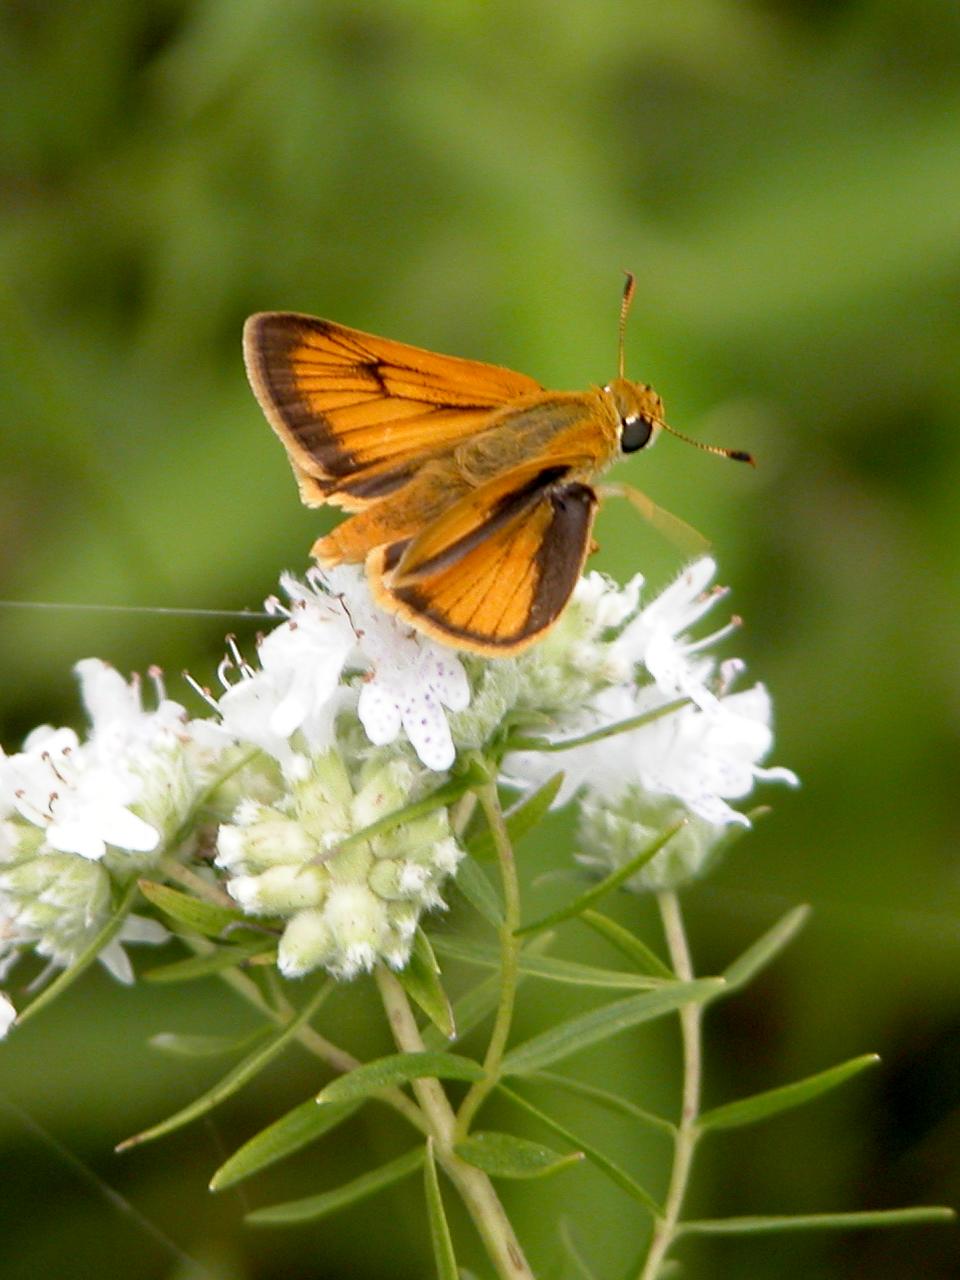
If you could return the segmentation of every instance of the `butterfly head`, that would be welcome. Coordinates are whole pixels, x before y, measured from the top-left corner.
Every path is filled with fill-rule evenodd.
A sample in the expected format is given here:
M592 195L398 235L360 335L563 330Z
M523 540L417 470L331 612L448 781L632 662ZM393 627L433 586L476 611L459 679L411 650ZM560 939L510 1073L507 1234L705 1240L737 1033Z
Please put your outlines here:
M650 446L654 443L663 424L663 406L660 397L647 385L617 378L604 389L612 399L619 425L619 444L622 453L631 453Z

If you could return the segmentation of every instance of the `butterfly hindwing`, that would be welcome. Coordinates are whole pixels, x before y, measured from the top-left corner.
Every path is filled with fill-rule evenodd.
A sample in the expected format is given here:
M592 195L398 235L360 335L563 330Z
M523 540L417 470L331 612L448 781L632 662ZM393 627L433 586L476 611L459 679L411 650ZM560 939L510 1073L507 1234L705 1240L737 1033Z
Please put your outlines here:
M572 466L539 464L524 469L526 476L501 477L469 495L415 538L374 549L366 564L377 602L438 639L479 652L504 655L522 650L553 623L568 601L585 561L598 500L592 487L572 478Z

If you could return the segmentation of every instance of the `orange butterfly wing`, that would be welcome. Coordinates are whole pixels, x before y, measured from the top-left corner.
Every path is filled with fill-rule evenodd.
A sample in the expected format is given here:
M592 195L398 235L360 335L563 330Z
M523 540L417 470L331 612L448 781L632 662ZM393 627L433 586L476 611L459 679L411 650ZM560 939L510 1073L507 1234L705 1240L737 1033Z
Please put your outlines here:
M552 625L565 606L583 569L598 500L593 488L573 478L578 468L573 460L531 462L484 485L451 506L449 510L414 538L373 549L366 562L374 596L381 605L437 639L484 654L503 656L523 650Z
M268 419L286 447L305 501L315 506L328 501L355 511L403 486L427 459L441 456L483 428L492 411L508 403L542 393L536 380L500 367L438 354L297 313L269 312L251 316L244 329L244 355L250 383Z

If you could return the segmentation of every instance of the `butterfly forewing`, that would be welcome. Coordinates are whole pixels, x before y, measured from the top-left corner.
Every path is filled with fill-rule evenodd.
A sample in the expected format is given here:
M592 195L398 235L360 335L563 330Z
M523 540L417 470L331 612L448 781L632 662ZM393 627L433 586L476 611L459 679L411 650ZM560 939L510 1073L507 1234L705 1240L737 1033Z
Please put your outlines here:
M244 337L245 357L251 384L268 418L286 446L308 501L340 501L343 506L358 507L401 486L423 460L440 455L482 430L493 409L542 390L533 379L496 366L441 355L320 320L292 313L262 313L248 319Z

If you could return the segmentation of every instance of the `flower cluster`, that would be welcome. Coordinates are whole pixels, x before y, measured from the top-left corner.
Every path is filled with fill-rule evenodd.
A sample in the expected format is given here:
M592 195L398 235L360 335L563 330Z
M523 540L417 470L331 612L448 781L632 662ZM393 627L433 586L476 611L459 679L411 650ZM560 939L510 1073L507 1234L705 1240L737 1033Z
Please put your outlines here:
M635 888L674 887L702 870L726 833L750 821L732 802L745 800L759 781L796 782L789 770L762 766L772 744L770 699L762 686L731 692L743 664L707 653L731 628L694 640L690 634L724 594L710 587L716 566L703 558L651 602L642 605L640 576L621 588L595 572L583 577L564 616L544 641L515 658L487 660L453 653L374 607L362 570L352 567L280 580L287 602L267 601L278 623L257 645L256 661L247 661L233 642L221 669L222 692L206 695L214 716L193 720L157 686L153 710L143 708L140 686L92 658L77 667L91 729L83 741L70 729L37 728L17 755L0 757L0 977L22 950L32 948L59 966L72 963L111 916L119 888L165 857L195 860L200 880L278 933L278 967L290 978L320 967L348 978L382 961L398 969L406 963L422 912L443 907L442 886L463 855L449 810L419 804L469 752L482 752L506 786L532 790L561 767L566 775L557 803L579 797L581 862L604 870L621 865L678 819L683 828L634 878ZM152 922L130 917L102 957L124 978L130 971L120 943L160 937Z
M641 581L635 578L622 593L593 573L582 581L576 598L581 610L579 647L587 649L591 670L603 673L584 700L558 711L548 737L553 747L570 742L561 755L522 751L508 756L504 763L507 778L523 788L542 784L559 765L565 773L557 803L579 796L580 861L605 871L618 869L673 823L683 820L682 830L629 884L636 889L676 888L703 871L731 826L750 826L749 817L728 802L747 798L757 781L798 782L790 769L761 767L773 744L771 701L763 685L730 692L744 665L734 658L719 664L706 651L730 633L735 622L697 640L688 633L726 594L710 587L717 568L711 558L704 558L689 566L675 582L643 608L638 608ZM546 652L532 657L536 663L552 660Z
M166 697L159 675L155 674L156 707L144 710L139 679L127 683L115 670L95 658L77 664L83 701L91 722L89 734L82 741L72 729L40 726L28 736L20 753L0 757L0 973L29 947L61 966L73 963L111 918L115 890L158 860L187 818L194 801L215 774L227 737L215 723L189 720L184 708ZM167 934L156 922L131 915L99 957L117 977L129 981L133 974L121 944L126 941L161 941Z

